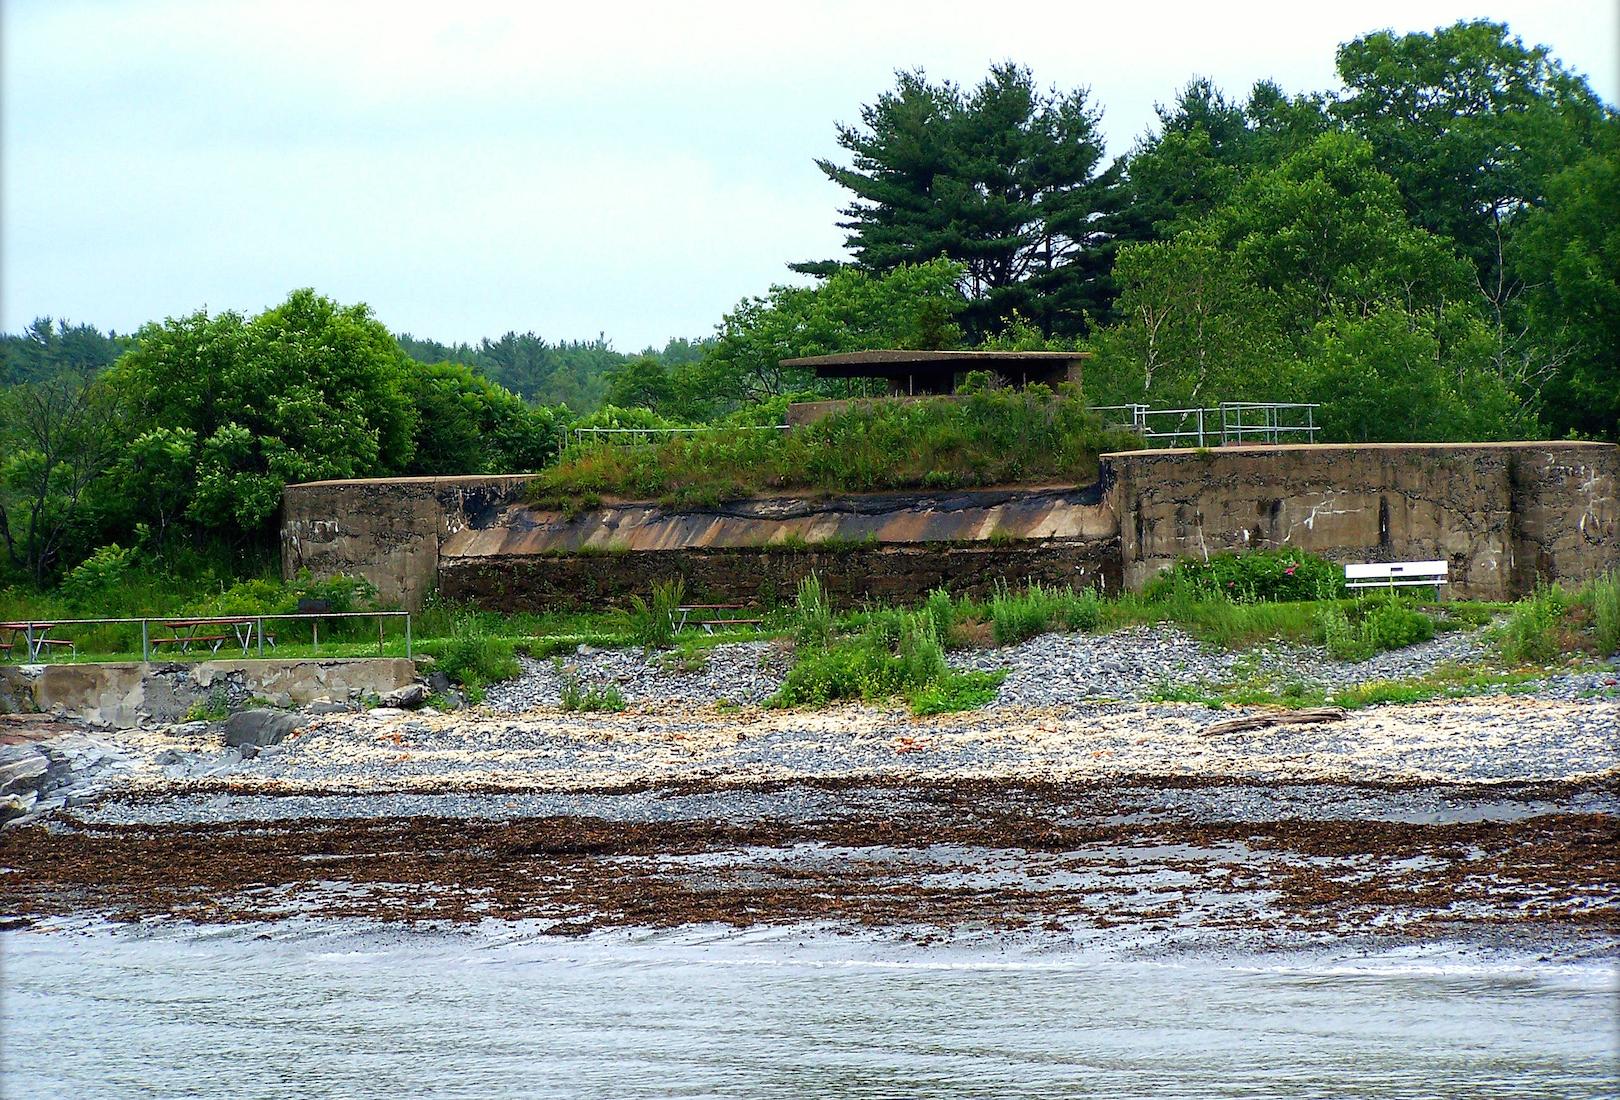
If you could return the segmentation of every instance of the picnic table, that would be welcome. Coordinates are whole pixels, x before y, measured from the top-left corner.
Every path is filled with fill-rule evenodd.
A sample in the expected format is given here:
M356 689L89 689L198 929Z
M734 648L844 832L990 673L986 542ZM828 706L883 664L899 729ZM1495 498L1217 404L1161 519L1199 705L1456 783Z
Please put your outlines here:
M0 631L6 635L7 640L0 643L0 650L8 654L14 649L19 635L23 638L24 652L29 660L37 660L46 647L65 646L70 650L77 651L72 640L50 637L50 631L63 624L56 621L19 621L14 622L0 622Z
M211 653L216 654L224 644L234 640L246 656L253 641L257 619L248 618L214 618L166 620L163 625L174 633L169 637L151 639L150 645L176 645L182 653L189 652L192 646L209 645ZM212 633L205 633L205 628L220 628ZM266 635L265 641L274 642Z
M746 605L738 603L723 603L721 604L693 604L676 607L677 617L675 628L677 632L686 629L693 614L698 613L699 617L691 624L703 629L707 633L712 633L717 628L724 628L734 626L758 626L764 621L757 618L726 618L704 613L746 610Z

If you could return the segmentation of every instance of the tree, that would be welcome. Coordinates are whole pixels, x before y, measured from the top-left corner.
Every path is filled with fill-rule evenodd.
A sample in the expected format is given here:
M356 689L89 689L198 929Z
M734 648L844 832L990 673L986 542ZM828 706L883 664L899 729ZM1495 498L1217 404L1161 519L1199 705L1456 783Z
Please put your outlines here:
M705 396L711 412L746 401L759 401L811 387L815 380L806 372L780 366L783 359L875 348L935 350L955 346L962 337L955 319L967 305L957 287L963 270L957 263L939 259L914 265L901 265L878 277L853 269L838 270L816 287L773 287L768 296L746 299L722 320L714 343L700 364L675 372L675 385Z
M1314 329L1304 380L1306 397L1321 404L1316 417L1327 440L1400 442L1485 440L1523 437L1529 418L1506 382L1491 367L1496 340L1482 320L1473 315L1412 314L1398 307L1380 306L1364 316L1336 315Z
M563 429L560 416L548 407L532 408L516 395L460 364L443 363L434 365L411 365L408 388L417 415L413 457L407 472L420 475L529 472L543 467L561 449Z
M114 333L103 334L93 326L41 317L35 319L22 334L0 334L0 386L33 381L42 381L64 374L76 376L92 376L111 365L129 345L129 340Z
M252 532L261 530L279 506L281 487L290 482L396 473L409 467L415 412L405 393L405 359L394 340L363 305L343 307L306 289L293 292L285 303L248 321L230 311L211 318L205 311L142 328L137 346L108 373L109 382L129 397L136 435L160 428L192 432L194 489L187 507L188 517L206 527Z
M1029 70L1009 63L995 67L971 93L949 82L933 85L922 72L899 72L897 87L861 110L862 126L839 126L837 143L853 156L849 167L818 159L819 169L853 196L839 225L850 231L846 242L860 271L878 275L943 256L962 264L961 287L970 305L963 315L970 331L982 337L1017 312L1051 332L1080 332L1086 313L1106 306L1107 236L1098 222L1117 177L1113 170L1098 172L1103 156L1099 114L1083 89L1065 93L1037 90ZM837 265L827 262L795 265L796 270L826 275Z
M1271 167L1330 127L1322 103L1309 97L1289 98L1272 82L1257 82L1246 105L1229 100L1209 80L1198 77L1185 86L1171 106L1157 105L1158 129L1140 139L1126 162L1127 188L1130 198L1128 235L1137 240L1168 238L1178 228L1189 227L1225 204L1248 174Z
M1502 24L1479 20L1404 36L1381 30L1341 46L1337 61L1345 92L1332 108L1334 115L1372 144L1379 167L1397 181L1411 217L1419 226L1453 240L1476 265L1481 289L1500 314L1518 291L1512 276L1512 224L1519 215L1545 201L1547 180L1583 156L1599 123L1610 113L1583 79L1552 58L1545 47L1528 48Z
M11 566L25 570L36 584L43 584L57 566L76 533L91 523L85 505L87 491L112 465L119 455L120 388L102 383L88 370L59 372L41 381L19 384L0 391L0 531Z
M1620 121L1612 119L1605 124L1596 151L1547 181L1547 203L1526 215L1519 240L1517 275L1525 282L1529 329L1552 373L1551 382L1539 389L1549 424L1557 434L1573 431L1620 441Z
M1353 135L1335 132L1323 134L1267 171L1251 175L1209 222L1221 244L1241 260L1258 286L1275 294L1288 327L1299 333L1336 310L1365 313L1380 303L1398 303L1410 309L1442 309L1455 302L1477 300L1478 292L1470 271L1447 241L1413 226L1408 220L1394 181L1375 166L1371 146Z

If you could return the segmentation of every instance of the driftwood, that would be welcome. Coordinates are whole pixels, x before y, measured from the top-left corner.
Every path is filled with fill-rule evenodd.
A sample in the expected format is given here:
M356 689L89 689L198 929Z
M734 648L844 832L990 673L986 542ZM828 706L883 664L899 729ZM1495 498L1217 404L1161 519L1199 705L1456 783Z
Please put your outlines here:
M1334 707L1268 712L1211 724L1199 731L1201 736L1217 736L1280 725L1311 724L1343 720L1346 716L1346 710Z

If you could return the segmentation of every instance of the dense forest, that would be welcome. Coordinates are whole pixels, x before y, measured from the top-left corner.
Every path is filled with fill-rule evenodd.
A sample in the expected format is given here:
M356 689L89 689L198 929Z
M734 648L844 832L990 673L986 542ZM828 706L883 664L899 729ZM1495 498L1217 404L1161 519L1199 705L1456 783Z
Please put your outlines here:
M551 342L529 331L454 346L387 330L364 305L341 305L305 288L258 315L191 313L122 335L46 318L0 342L0 580L47 586L71 570L78 584L137 560L164 571L230 570L265 559L282 485L321 478L542 469L556 460L572 424L656 426L762 415L791 395L839 390L779 366L782 358L874 347L1089 349L1085 396L1092 404L1295 400L1319 402L1327 439L1392 441L1540 437L1620 438L1620 116L1543 48L1525 46L1502 24L1470 21L1423 34L1370 33L1339 48L1337 90L1292 95L1265 81L1237 96L1196 78L1159 106L1157 123L1121 158L1106 157L1099 108L1084 89L1046 88L1018 64L997 65L972 88L909 72L832 135L837 152L813 164L848 195L837 215L849 258L793 261L804 282L743 299L704 340L676 339L635 356L614 351L606 339Z

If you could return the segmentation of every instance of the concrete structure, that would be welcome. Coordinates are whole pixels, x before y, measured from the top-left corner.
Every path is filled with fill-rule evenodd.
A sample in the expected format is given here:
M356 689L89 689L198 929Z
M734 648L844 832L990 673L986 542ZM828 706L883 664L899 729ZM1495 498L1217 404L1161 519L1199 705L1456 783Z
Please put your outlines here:
M402 658L305 659L277 660L220 660L191 663L113 663L28 665L0 664L0 714L61 711L92 721L129 728L145 721L172 722L181 720L196 704L219 700L238 707L255 696L284 705L303 705L318 701L352 703L414 683L415 662Z
M912 599L936 585L981 593L998 579L1136 588L1179 557L1258 547L1296 546L1340 561L1447 559L1457 595L1503 599L1527 592L1538 578L1578 582L1620 564L1620 448L1597 443L1536 442L1488 444L1242 446L1209 451L1175 450L1119 452L1103 456L1094 486L771 498L678 512L647 502L614 502L573 516L523 505L520 478L400 479L290 486L284 500L284 569L367 575L387 597L414 607L436 584L448 595L502 608L612 604L666 576L685 575L692 590L719 600L787 596L796 578L814 567L840 595Z

